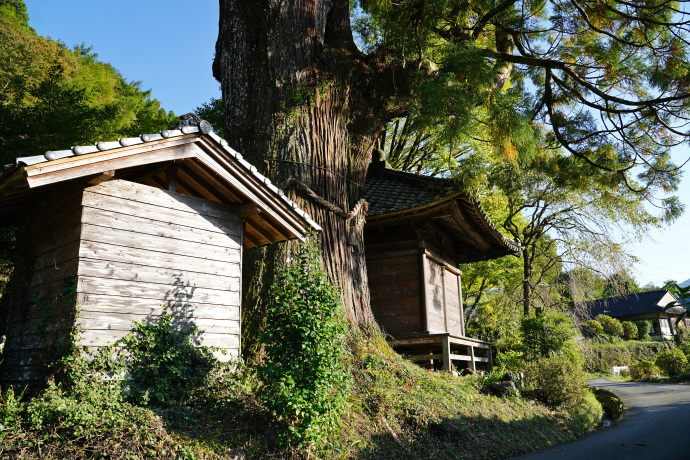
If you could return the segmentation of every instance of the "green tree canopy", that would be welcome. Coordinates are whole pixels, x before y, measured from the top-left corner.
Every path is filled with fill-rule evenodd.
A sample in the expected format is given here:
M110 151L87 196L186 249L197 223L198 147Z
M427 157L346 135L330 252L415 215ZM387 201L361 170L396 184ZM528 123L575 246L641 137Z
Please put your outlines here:
M150 98L150 91L141 90L141 82L128 81L109 64L101 62L91 48L83 44L71 50L60 42L39 36L29 26L24 3L2 1L0 5L0 61L4 63L0 70L0 151L3 164L13 161L15 157L41 154L50 149L68 148L73 145L89 143L102 139L109 139L159 130L167 127L175 121L174 113L164 111L157 100Z

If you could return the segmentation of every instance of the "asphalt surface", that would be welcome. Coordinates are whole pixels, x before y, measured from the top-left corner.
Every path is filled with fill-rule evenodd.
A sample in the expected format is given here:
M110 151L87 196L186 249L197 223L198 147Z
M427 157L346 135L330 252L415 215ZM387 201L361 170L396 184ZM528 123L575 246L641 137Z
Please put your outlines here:
M515 458L520 459L593 460L648 460L690 460L690 385L656 384L629 382L624 383L611 381L607 379L595 379L590 381L590 385L611 391L623 400L624 408L623 416L609 427L574 441L558 445Z

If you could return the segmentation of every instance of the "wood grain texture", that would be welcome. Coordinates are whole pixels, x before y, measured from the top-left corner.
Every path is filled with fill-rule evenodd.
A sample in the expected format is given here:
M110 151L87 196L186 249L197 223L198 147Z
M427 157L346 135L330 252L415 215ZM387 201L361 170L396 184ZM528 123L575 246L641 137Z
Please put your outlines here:
M94 313L113 314L124 314L131 313L135 315L154 317L162 315L165 309L177 318L192 318L240 321L240 309L237 305L231 307L212 304L204 304L171 300L164 303L154 303L147 299L124 297L113 295L89 294L80 293L77 298L82 312L90 311Z
M164 303L168 301L176 301L200 303L227 306L238 306L240 301L240 295L238 291L224 291L205 288L199 288L175 284L163 285L148 283L133 282L103 278L97 278L86 276L80 276L78 280L77 291L83 294L119 295L125 297L148 299L153 303Z
M234 208L226 204L213 202L203 198L190 196L146 186L132 182L121 180L113 180L85 189L85 195L93 193L111 197L121 198L126 201L132 201L175 210L195 214L200 216L213 217L238 223L242 220L234 212Z
M155 221L186 226L223 234L236 235L237 222L207 216L202 218L196 213L155 206L151 204L127 200L115 197L108 197L104 195L93 193L84 194L83 204L85 208L95 208L118 213L147 218Z
M79 275L145 283L182 286L193 288L206 288L224 291L240 291L239 273L228 273L227 276L201 273L188 269L175 270L173 274L170 269L131 264L126 262L106 261L96 259L82 258L79 265Z
M184 220L179 217L168 219L174 222L165 222L148 218L148 213L143 216L136 216L117 212L110 210L87 207L84 211L83 223L97 225L107 224L110 228L122 230L135 230L140 233L164 237L213 246L228 246L230 240L234 240L239 245L239 224L222 232L216 228L212 231L189 225L190 220Z
M232 276L240 271L240 262L205 261L201 258L190 255L171 254L145 249L140 249L133 252L127 247L106 243L87 241L83 241L79 248L79 257L99 260L129 263L137 265L143 265L171 270L171 280L173 279L172 272L190 269L197 273L203 273L223 276L227 275Z

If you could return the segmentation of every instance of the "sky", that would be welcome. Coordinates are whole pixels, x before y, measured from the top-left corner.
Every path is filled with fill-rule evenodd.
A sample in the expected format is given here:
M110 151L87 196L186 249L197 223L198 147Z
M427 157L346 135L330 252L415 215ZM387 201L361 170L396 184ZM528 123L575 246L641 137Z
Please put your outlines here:
M152 97L158 99L166 110L172 110L178 115L189 112L213 97L220 98L219 83L213 78L211 68L217 34L219 9L217 0L203 0L191 1L169 0L165 2L120 0L116 2L96 0L25 0L30 18L29 24L40 34L63 42L70 47L83 43L92 47L101 61L107 62L120 71L127 80L142 81L142 89L152 89ZM686 167L686 177L677 194L687 208L686 214L662 231L653 231L644 242L629 245L630 251L641 260L631 270L639 285L650 283L661 285L667 280L683 281L690 278L690 173ZM674 152L675 162L682 163L690 154L690 147Z

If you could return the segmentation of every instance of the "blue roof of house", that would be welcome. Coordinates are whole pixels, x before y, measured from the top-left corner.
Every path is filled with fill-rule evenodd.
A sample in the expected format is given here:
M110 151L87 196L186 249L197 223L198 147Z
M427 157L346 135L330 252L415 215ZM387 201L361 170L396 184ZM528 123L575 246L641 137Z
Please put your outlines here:
M658 290L612 297L586 302L585 306L589 316L593 318L600 314L604 314L613 317L620 317L653 313L659 313L664 312L664 308L668 303L677 300L665 289ZM669 296L671 297L666 299L663 298Z

